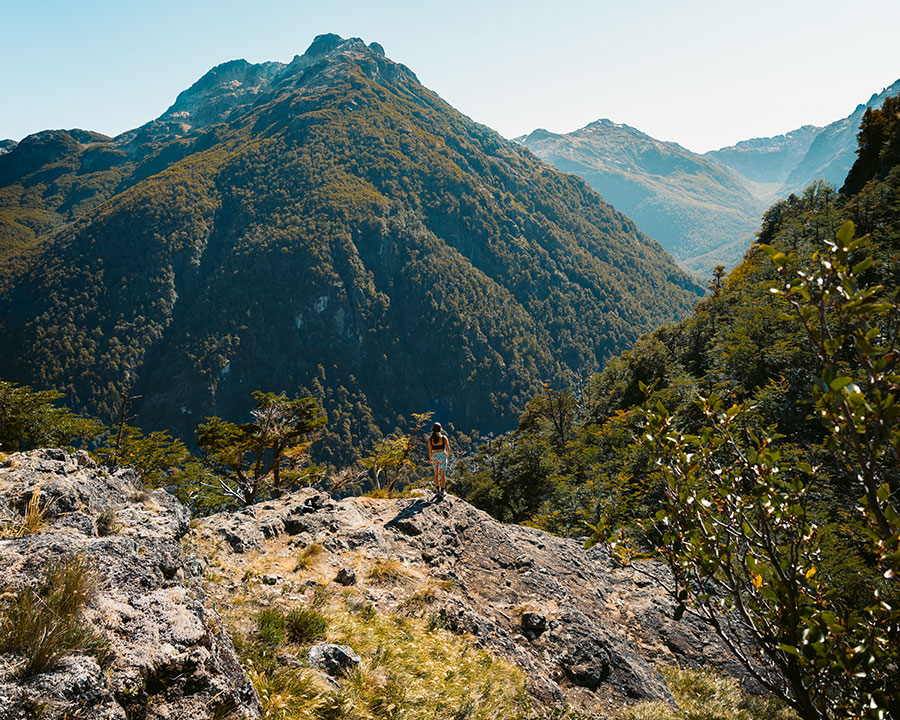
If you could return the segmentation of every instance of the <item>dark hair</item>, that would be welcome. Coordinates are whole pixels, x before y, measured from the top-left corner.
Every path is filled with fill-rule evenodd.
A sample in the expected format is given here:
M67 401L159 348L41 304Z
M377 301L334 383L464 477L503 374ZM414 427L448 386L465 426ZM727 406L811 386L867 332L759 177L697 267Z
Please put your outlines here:
M437 439L441 437L441 433L442 427L439 422L435 422L432 427L431 438L432 442L436 441Z

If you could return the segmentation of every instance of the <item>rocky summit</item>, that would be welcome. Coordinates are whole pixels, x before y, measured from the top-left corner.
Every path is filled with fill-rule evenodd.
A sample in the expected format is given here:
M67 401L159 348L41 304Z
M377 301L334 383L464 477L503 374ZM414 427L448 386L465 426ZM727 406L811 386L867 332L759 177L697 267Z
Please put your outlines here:
M654 561L622 568L603 550L522 526L504 525L452 495L441 499L428 492L400 499L350 498L339 500L307 488L237 511L190 521L184 508L163 491L142 491L130 469L102 470L85 454L48 449L10 455L0 469L0 565L4 614L0 623L0 703L11 720L29 718L40 707L45 718L141 718L260 717L261 705L233 647L246 647L262 612L313 612L326 598L374 623L380 617L418 644L430 643L438 657L479 652L479 667L509 668L509 677L522 679L523 702L543 711L569 707L595 718L617 718L628 704L641 699L674 700L656 668L661 664L702 665L739 676L739 669L714 636L688 618L673 622L674 605L665 591L666 571ZM47 598L50 570L80 557L93 585L79 619L97 640L89 647L64 652L38 672L25 673L31 651L10 649L8 620L26 594ZM279 651L277 664L309 673L308 695L323 692L330 698L401 648L367 646L361 632L349 631L332 620L332 627L290 652Z

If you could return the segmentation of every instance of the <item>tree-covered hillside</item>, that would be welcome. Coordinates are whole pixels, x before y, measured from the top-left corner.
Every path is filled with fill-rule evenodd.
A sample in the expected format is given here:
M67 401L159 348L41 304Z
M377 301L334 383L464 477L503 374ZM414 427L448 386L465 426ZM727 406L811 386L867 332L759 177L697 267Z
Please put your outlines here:
M582 386L557 390L549 386L529 403L516 432L486 443L459 476L458 491L499 517L604 542L621 562L636 564L650 556L663 558L671 569L676 620L689 613L709 625L763 688L787 702L803 720L900 718L900 695L896 683L900 641L900 244L900 106L889 98L881 109L868 111L859 133L857 159L840 194L823 182L774 205L765 215L757 243L731 275L715 278L711 296L699 304L692 317L649 333Z
M608 201L634 219L642 230L659 241L683 267L702 276L708 276L716 265L735 266L750 243L764 206L731 170L671 142L661 142L631 127L603 119L564 136L539 129L518 140L541 158L563 172L572 172L582 177Z
M644 331L685 314L702 290L663 251L580 180L555 172L485 127L475 124L418 83L411 71L385 58L380 46L323 35L289 65L234 62L216 68L191 88L159 119L112 140L78 131L50 132L27 138L0 158L0 337L0 377L67 392L71 405L109 421L122 391L135 395L136 423L146 428L173 427L186 438L205 415L246 416L251 389L320 397L328 413L327 459L353 458L361 445L415 411L434 411L463 431L506 429L542 380L560 381L570 373L593 369Z
M765 213L757 242L737 268L713 282L711 295L699 303L691 317L642 336L633 347L608 361L603 371L576 386L548 386L530 401L516 432L496 439L479 450L462 487L476 503L505 519L531 522L561 532L583 532L584 524L604 516L613 523L651 515L661 498L661 474L649 464L649 456L639 441L640 408L646 398L639 385L653 386L652 403L659 399L679 418L685 433L702 422L693 400L713 394L749 405L760 427L774 423L797 454L823 466L822 478L833 509L853 500L853 493L828 463L822 426L812 414L812 390L823 368L806 341L803 327L782 317L791 308L771 290L781 283L777 269L759 246L765 243L784 253L795 253L792 268L802 268L847 219L854 221L857 235L868 235L867 252L873 263L866 280L883 284L889 297L896 297L900 283L900 159L897 151L900 129L895 98L868 113L859 134L859 153L842 194L821 182L774 205Z

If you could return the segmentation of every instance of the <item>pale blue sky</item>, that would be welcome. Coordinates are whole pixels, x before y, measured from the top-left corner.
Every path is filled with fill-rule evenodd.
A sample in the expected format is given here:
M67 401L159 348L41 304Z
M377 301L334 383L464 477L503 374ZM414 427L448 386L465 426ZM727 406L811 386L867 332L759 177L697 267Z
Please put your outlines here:
M381 42L390 58L407 64L425 84L469 116L511 137L542 127L559 132L571 131L601 117L630 124L660 139L674 141L700 152L751 137L779 134L807 123L822 124L838 119L900 77L897 31L900 26L900 1L765 0L743 3L706 0L531 1L501 2L460 0L437 4L407 1L166 0L137 2L129 0L0 0L0 137L17 139L41 129L82 127L114 135L160 115L179 93L214 65L232 59L287 61L307 48L315 35L330 32Z

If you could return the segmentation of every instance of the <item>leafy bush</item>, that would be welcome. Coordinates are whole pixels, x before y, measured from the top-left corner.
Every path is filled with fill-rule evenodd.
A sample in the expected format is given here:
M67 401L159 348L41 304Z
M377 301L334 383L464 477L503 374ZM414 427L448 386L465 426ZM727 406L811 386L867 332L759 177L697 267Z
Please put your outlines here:
M301 644L324 637L328 626L328 620L324 615L314 609L299 607L291 610L286 616L285 621L288 639L292 642Z
M0 449L10 451L40 447L68 445L77 440L86 441L98 435L103 427L95 421L81 417L64 408L57 407L54 403L64 395L56 391L36 391L29 387L6 381L0 380Z
M62 658L77 651L103 656L106 646L105 640L84 623L81 617L81 611L94 595L96 587L94 574L83 556L75 555L51 566L46 572L41 585L36 591L29 587L22 588L0 612L0 653L17 653L24 656L24 661L18 672L23 677L29 677L51 668Z
M854 238L854 223L848 222L800 267L795 256L763 245L783 280L770 291L786 300L791 313L783 318L801 326L822 370L813 390L815 412L825 431L825 446L848 494L860 495L858 516L847 531L882 573L873 584L871 605L855 607L834 592L832 582L822 573L824 544L814 510L823 472L795 458L774 425L761 426L745 403L727 403L716 394L695 401L706 421L692 433L684 433L662 403L646 403L644 442L666 479L666 497L655 519L661 535L660 552L671 567L680 604L675 617L688 610L706 621L722 636L755 679L808 720L842 717L884 718L900 709L900 694L896 682L900 617L896 602L900 557L900 508L897 497L900 444L900 375L898 371L900 305L884 295L884 287L863 282L872 263L864 238Z

